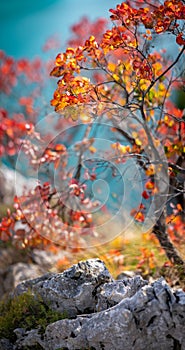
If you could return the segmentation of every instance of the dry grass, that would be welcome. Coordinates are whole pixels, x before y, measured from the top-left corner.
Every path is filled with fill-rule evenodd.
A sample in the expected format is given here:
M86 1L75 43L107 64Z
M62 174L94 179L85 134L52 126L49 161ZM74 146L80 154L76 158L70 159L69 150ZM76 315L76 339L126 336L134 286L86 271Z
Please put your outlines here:
M91 246L88 247L80 251L76 251L68 265L72 263L76 263L80 260L85 260L91 258L99 258L104 261L107 267L115 279L121 272L128 271L135 271L145 276L152 275L162 266L167 259L166 258L156 239L149 233L144 234L139 232L138 228L133 228L121 234L112 240L108 242L103 244L99 244L98 237L94 239L94 246L91 240ZM58 266L59 270L63 270L63 265L61 261L61 267L59 263Z

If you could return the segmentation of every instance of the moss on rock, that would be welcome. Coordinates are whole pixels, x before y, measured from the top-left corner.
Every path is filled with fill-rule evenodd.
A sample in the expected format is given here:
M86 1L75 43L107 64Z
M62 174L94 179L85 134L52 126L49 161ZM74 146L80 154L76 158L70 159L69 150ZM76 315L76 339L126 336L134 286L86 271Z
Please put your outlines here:
M67 314L62 314L57 311L51 310L48 305L47 306L39 295L35 296L29 291L13 298L9 298L6 300L0 302L0 339L6 338L14 342L16 340L16 336L13 331L17 328L23 328L27 330L38 328L40 333L44 333L45 329L47 325L56 321L67 317Z

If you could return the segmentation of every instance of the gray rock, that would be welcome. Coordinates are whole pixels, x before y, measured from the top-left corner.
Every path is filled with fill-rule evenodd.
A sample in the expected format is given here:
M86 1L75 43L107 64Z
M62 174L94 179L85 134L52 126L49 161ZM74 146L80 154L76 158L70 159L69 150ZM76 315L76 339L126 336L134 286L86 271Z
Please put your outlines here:
M68 316L71 317L84 313L90 313L96 311L96 290L100 285L113 280L109 272L102 261L98 259L90 259L84 262L81 262L60 274L48 274L34 280L26 281L18 286L13 294L18 295L26 290L31 289L35 294L39 294L47 304L48 303L53 310L57 310L63 313L67 311Z
M55 264L61 259L65 258L71 259L71 255L69 252L61 250L55 253L49 251L37 249L33 249L31 256L32 261L37 265L41 267L47 271L52 269L53 271L54 269L56 270L52 272L58 272L56 268L54 268Z
M178 294L178 299L176 293L173 293L163 279L161 279L153 283L153 286L145 285L131 297L126 298L113 307L87 317L78 317L74 320L62 320L48 326L45 333L45 342L48 350L55 350L58 348L63 347L70 350L81 349L82 345L86 348L113 350L136 350L153 349L153 350L176 349L185 350L185 316L184 293Z
M3 203L8 204L12 204L13 200L15 194L19 196L23 194L24 190L26 189L30 190L36 187L37 183L37 179L29 178L24 177L22 174L15 170L8 167L3 164L3 165L0 166L0 199Z
M16 334L18 339L17 340L14 347L15 350L22 349L28 347L31 349L35 346L37 346L37 349L39 344L42 347L40 348L45 348L45 344L44 343L41 339L41 336L38 329L33 329L29 331L25 331L24 329L15 329L14 331Z
M97 259L91 259L75 265L63 273L59 274L45 275L37 279L25 282L19 285L16 289L14 294L19 294L30 288L34 293L38 293L55 309L68 311L69 317L58 321L48 325L42 337L37 330L25 331L21 329L14 330L18 338L14 346L14 350L21 349L23 350L25 346L34 346L38 345L45 350L55 350L59 349L78 350L86 349L123 350L185 350L185 294L182 290L174 291L169 287L163 278L161 278L151 284L138 276L131 278L126 278L115 282L111 277L103 262Z
M70 262L71 257L70 253L63 251L59 251L56 253L46 251L37 249L34 249L28 253L21 252L14 247L8 247L4 248L0 248L0 299L1 299L15 288L19 284L24 281L39 277L44 274L48 273L48 271L58 272L56 265L59 260L67 257Z
M0 339L0 350L13 350L13 345L9 340L4 338L5 339Z
M43 275L45 271L43 267L32 263L28 263L29 257L25 256L19 252L16 252L16 249L12 247L8 247L0 250L0 299L1 299L15 288L19 284L23 281Z
M38 276L42 274L44 270L39 266L35 264L29 264L20 262L10 266L6 271L6 276L4 279L4 288L5 292L9 292L17 286L17 285L26 280L30 280L30 279Z
M135 276L136 276L137 273L134 271L123 271L125 272L121 272L116 278L116 280L121 280L127 277L127 278L131 278Z
M147 281L143 280L141 276L136 276L132 278L125 278L122 280L115 281L111 283L104 283L106 284L100 286L97 290L97 300L96 311L101 311L113 306L117 304L122 300L125 298L133 296L140 288L148 283Z

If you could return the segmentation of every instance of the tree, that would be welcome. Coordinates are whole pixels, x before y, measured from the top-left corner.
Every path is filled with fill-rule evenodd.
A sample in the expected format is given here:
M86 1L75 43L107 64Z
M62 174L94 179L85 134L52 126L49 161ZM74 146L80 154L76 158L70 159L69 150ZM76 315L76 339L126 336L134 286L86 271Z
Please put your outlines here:
M185 207L184 198L184 130L185 126L183 112L172 102L171 97L175 89L182 90L184 82L184 72L183 68L185 43L184 28L185 7L183 1L166 1L162 4L150 1L146 6L144 1L127 1L110 10L113 27L106 30L98 40L92 35L81 45L70 48L56 57L55 66L51 73L52 76L59 77L58 85L51 103L58 112L76 119L84 114L83 108L85 108L85 115L89 115L89 125L93 126L93 122L102 118L110 119L113 127L123 136L122 142L115 142L111 147L115 150L114 156L118 162L135 157L145 177L144 181L143 200L137 208L131 212L137 221L143 222L149 219L154 232L165 251L170 261L179 264L184 264L183 260L175 249L169 238L167 213L169 213L167 204L173 208L173 218L180 214L182 221ZM158 36L162 39L170 38L176 46L177 57L170 59L166 50L156 51L155 43ZM147 201L155 202L154 206L150 207L149 216L146 215ZM78 175L78 180L82 166L79 159ZM87 77L86 71L91 74ZM116 141L117 135L113 136Z
M16 237L23 237L24 245L39 240L41 231L47 242L52 239L65 247L69 242L76 247L83 244L83 235L94 233L93 218L97 208L105 215L105 209L103 193L93 197L91 187L96 179L107 179L113 190L114 199L106 207L116 213L116 219L124 216L124 211L129 210L129 217L140 223L144 231L152 229L170 261L176 264L184 265L184 260L176 249L170 237L180 240L183 235L183 217L185 209L184 196L184 167L185 157L184 140L185 130L184 111L176 106L172 98L176 90L183 90L184 80L184 70L183 66L185 46L184 28L185 8L184 1L174 0L158 4L154 1L145 2L141 0L123 2L111 11L112 28L104 21L98 21L92 26L86 18L78 25L73 27L75 36L70 43L74 47L68 47L65 52L58 54L51 75L60 78L51 103L58 115L51 130L60 130L56 138L40 137L34 134L31 140L27 139L23 142L23 147L31 158L31 164L41 173L43 167L49 164L48 170L50 182L42 183L31 193L16 200L15 206L16 212L3 220L0 227L4 237L11 236L17 219L27 223L26 229L16 230ZM168 38L173 43L175 56L170 57L165 45ZM72 126L64 137L64 125ZM83 42L84 32L88 34L88 27L91 35ZM165 49L160 49L159 40L164 42ZM67 147L72 138L73 147ZM55 184L51 181L55 172ZM100 135L104 136L104 141L100 141ZM134 187L130 193L127 187Z

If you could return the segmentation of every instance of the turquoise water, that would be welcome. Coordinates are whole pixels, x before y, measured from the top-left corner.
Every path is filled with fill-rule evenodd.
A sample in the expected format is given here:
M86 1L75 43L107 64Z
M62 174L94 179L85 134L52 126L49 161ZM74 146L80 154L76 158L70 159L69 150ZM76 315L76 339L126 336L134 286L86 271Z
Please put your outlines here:
M0 25L1 29L0 44L0 48L6 51L8 55L18 58L23 56L30 58L42 54L41 49L48 37L57 34L61 41L63 46L65 46L66 39L69 38L69 30L70 26L79 21L80 18L85 15L92 19L95 19L99 17L109 17L108 9L116 6L117 1L113 0L104 0L100 1L94 0L33 0L31 1L19 0L0 1Z

